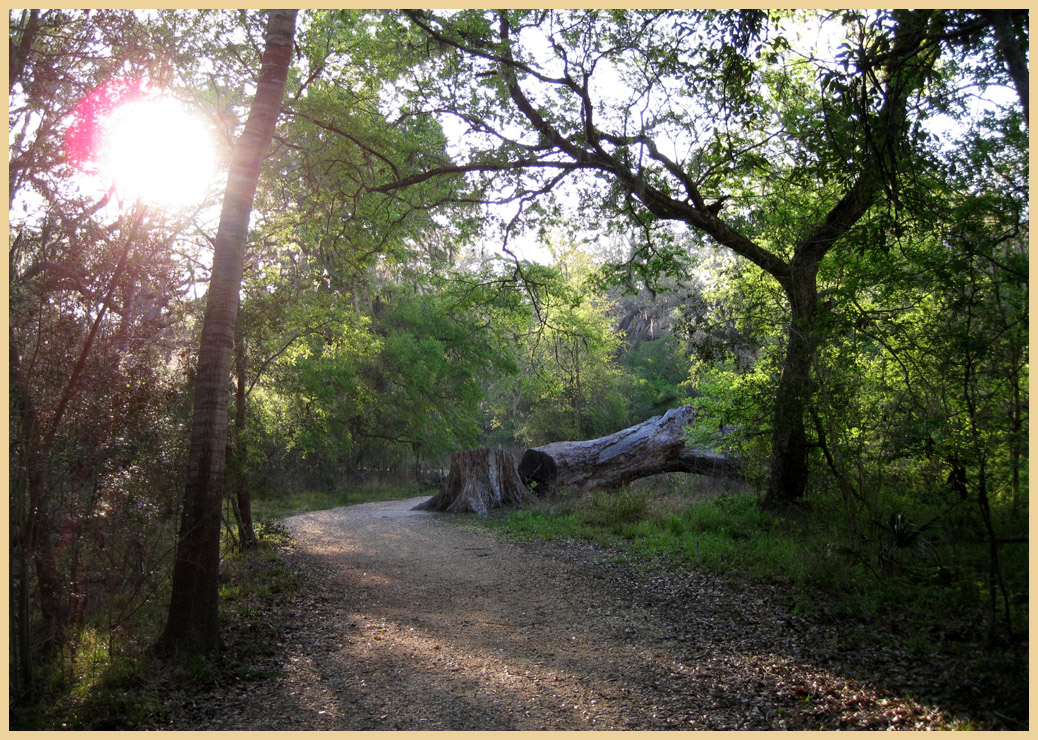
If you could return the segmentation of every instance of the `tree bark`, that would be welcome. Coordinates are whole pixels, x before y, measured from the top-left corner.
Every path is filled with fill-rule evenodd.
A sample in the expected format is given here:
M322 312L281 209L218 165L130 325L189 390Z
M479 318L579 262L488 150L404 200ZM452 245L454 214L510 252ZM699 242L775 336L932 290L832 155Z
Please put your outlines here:
M470 512L486 517L490 509L515 504L533 503L535 496L524 484L517 471L515 458L512 454L501 450L483 448L453 453L447 479L439 492L431 498L413 508L420 510L441 511L452 513L463 513Z
M220 531L228 423L228 389L247 231L262 162L271 141L286 87L295 30L296 10L271 10L268 17L264 50L256 94L243 132L233 151L214 250L214 259L199 350L188 473L174 567L171 601L166 625L157 647L161 655L210 653L221 647L218 623L218 586Z
M592 440L553 443L524 451L518 467L519 474L538 496L553 495L563 488L578 491L617 486L643 477L666 472L684 472L708 475L737 477L739 473L733 461L718 453L685 445L684 429L696 421L692 406L683 406L616 433Z
M251 489L246 479L246 427L247 421L246 404L247 400L246 385L246 364L244 338L241 326L236 326L234 355L236 383L235 402L234 443L232 447L234 462L235 510L241 549L248 549L257 546L257 540L253 523L251 501Z
M1024 112L1024 122L1029 128L1029 74L1027 64L1027 42L1021 43L1013 27L1013 17L1015 10L981 10L982 16L986 18L992 27L996 42L996 47L1014 84Z
M806 429L806 411L815 391L815 382L811 376L811 367L821 340L817 327L818 313L816 266L812 269L795 272L787 294L791 308L791 318L784 361L776 392L773 413L771 456L768 481L762 504L771 507L799 500L806 490L808 479L808 441Z

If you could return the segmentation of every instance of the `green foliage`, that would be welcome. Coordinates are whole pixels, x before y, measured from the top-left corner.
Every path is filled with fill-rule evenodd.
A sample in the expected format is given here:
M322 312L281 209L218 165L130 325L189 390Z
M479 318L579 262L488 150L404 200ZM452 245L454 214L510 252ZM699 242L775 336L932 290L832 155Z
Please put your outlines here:
M688 379L688 359L679 338L674 334L668 334L658 339L643 342L635 349L628 349L620 354L620 361L630 382L629 388L625 394L628 402L628 419L632 424L680 405L685 397L684 387Z
M281 221L304 252L318 260L329 283L340 289L360 288L378 259L396 263L406 261L414 244L428 240L439 231L455 239L469 232L470 207L451 202L448 196L466 188L460 177L444 177L416 183L406 190L383 193L374 188L387 179L406 179L409 175L450 164L445 136L436 117L408 115L399 108L399 85L418 60L406 51L414 34L395 14L368 10L318 10L310 14L300 43L307 70L306 82L291 99L291 125L286 128L288 143L269 164L272 187L264 191L258 207Z
M400 115L397 84L417 60L406 51L413 33L395 13L359 10L319 10L306 15L298 45L302 58L289 87L281 142L267 162L266 184L257 196L257 208L265 215L257 228L241 316L246 356L247 410L240 432L241 474L274 488L316 484L333 485L357 467L401 467L409 459L435 458L457 445L470 444L476 435L472 363L499 364L500 345L487 341L487 331L472 332L462 287L452 294L443 271L452 269L457 240L468 233L466 206L442 205L463 183L448 177L414 185L405 192L378 192L374 187L390 173L399 178L449 162L444 134L434 117Z
M695 407L700 421L689 432L689 443L721 448L743 462L745 474L763 488L770 458L774 389L781 373L785 346L783 336L788 324L788 311L783 300L763 271L743 260L709 264L710 284L702 293L702 304L689 306L681 330L689 350L691 404ZM719 440L719 432L734 431Z
M514 361L493 323L502 307L470 280L460 275L440 293L432 291L418 294L405 288L384 292L380 325L386 336L384 347L369 371L379 385L378 410L369 433L379 433L409 441L421 453L436 461L454 450L475 446L478 433L479 406L482 399L482 381L488 376L514 369Z
M437 465L448 452L476 445L484 390L487 379L516 370L511 342L517 317L527 312L514 292L487 282L491 276L458 271L435 276L415 258L363 299L318 291L296 305L292 312L312 328L296 334L266 366L262 384L257 385L250 404L253 461L274 467L267 480L294 469L303 474L302 484L336 485L364 467L400 469L427 459ZM259 300L264 302L266 291L259 290Z
M622 338L614 331L609 297L593 290L595 270L588 257L573 244L562 246L552 245L556 263L552 267L528 266L529 271L536 271L536 291L531 297L536 312L521 330L518 358L518 376L500 379L489 398L495 427L507 430L516 443L529 447L557 440L593 438L623 428L627 423L630 408L626 394L635 381L617 360Z

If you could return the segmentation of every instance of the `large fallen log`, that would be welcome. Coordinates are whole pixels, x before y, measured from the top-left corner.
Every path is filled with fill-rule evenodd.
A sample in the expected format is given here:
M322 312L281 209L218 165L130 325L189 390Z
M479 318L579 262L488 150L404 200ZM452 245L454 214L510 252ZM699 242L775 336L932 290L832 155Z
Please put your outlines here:
M553 495L563 488L578 492L596 488L614 487L644 477L665 472L682 472L716 476L739 477L738 469L732 460L712 450L686 446L684 429L695 422L694 409L687 405L610 435L593 440L557 442L526 450L518 465L519 476L538 496Z
M517 467L514 456L502 450L476 449L453 453L446 481L438 494L414 508L454 513L471 512L486 516L490 509L507 505L531 503L536 497L553 495L563 488L578 492L596 488L615 487L639 478L661 473L682 472L716 476L740 477L737 466L725 456L710 450L685 446L684 430L696 420L691 406L683 406L624 430L594 440L554 443L526 450Z

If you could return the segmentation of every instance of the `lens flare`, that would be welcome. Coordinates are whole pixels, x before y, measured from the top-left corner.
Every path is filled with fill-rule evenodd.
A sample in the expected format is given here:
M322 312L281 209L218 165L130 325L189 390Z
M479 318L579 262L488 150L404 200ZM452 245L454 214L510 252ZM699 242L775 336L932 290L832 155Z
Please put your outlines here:
M135 82L117 82L98 88L81 102L74 115L67 139L68 158L80 171L96 175L122 199L136 200L164 207L180 207L199 201L207 190L214 171L215 158L211 138L204 123L173 98L159 91L150 90Z

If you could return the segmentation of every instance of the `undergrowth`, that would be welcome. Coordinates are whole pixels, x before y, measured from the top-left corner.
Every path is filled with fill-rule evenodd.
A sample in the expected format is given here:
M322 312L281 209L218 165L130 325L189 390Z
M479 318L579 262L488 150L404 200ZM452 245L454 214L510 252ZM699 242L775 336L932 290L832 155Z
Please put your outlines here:
M254 499L254 509L258 547L241 552L227 536L221 557L220 617L226 649L216 656L160 662L151 650L164 622L168 599L168 584L144 605L133 625L114 630L101 625L85 625L72 635L64 655L50 675L41 676L35 702L11 702L9 729L14 730L102 730L162 729L167 715L166 697L180 687L206 682L264 677L268 672L261 667L262 659L273 654L280 622L277 616L278 607L301 587L283 557L292 540L280 520L294 514L361 503L411 497L421 494L412 487L380 485L347 487L331 491L304 491L286 496Z
M984 611L989 595L986 582L987 544L975 531L967 537L960 524L942 524L923 510L902 512L895 501L876 507L876 512L848 519L840 502L820 495L795 508L779 512L762 509L754 492L745 487L684 476L661 476L623 489L563 497L489 518L485 525L520 538L589 540L617 550L633 560L673 568L702 568L717 573L783 586L795 611L824 611L826 615L865 622L886 615L928 623L943 617L950 621L973 620L967 629L985 631L992 617ZM1000 553L1011 604L1012 633L1020 636L1027 632L1027 547L1004 547ZM993 615L999 632L1006 633L1003 612Z

